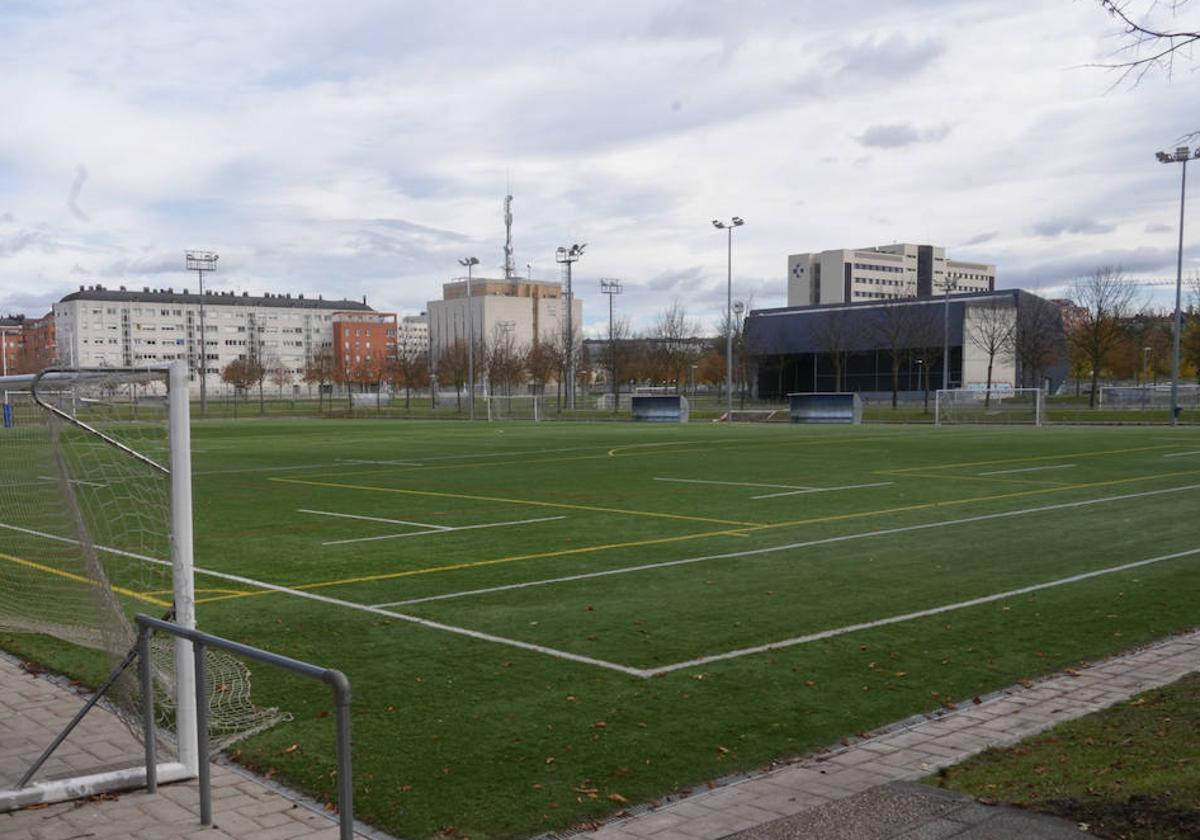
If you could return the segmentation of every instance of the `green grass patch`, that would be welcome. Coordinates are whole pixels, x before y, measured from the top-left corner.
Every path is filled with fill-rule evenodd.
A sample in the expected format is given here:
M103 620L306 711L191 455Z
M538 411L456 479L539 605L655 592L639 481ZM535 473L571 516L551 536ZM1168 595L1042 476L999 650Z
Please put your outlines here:
M932 783L983 798L1083 822L1096 836L1126 840L1183 840L1200 836L1200 674L1194 674L1164 688L1148 692L1110 708L1061 725L1011 747L990 750L940 773Z
M1122 569L1123 564L1199 549L1200 430L1153 428L798 427L787 424L476 423L264 419L204 420L192 427L199 626L209 632L345 671L352 683L356 813L399 835L524 836L561 829L906 717L1200 624L1193 592L1200 553ZM254 667L255 698L296 718L237 746L238 759L321 798L334 799L333 724L327 690L268 668ZM1 642L74 673L81 663L24 637ZM38 536L0 534L0 552L23 558L38 550ZM127 560L113 578L135 592L142 581ZM293 590L277 593L213 573L241 576ZM9 563L4 574L39 577L36 569ZM792 644L796 638L828 631L836 635Z

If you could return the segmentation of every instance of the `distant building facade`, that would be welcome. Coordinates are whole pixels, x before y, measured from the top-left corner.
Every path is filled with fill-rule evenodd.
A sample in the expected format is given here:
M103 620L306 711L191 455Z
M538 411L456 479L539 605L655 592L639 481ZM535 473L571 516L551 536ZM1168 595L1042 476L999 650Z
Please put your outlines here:
M98 285L69 294L53 306L53 334L58 364L79 367L104 366L115 367L160 364L179 359L188 360L192 393L198 393L200 377L205 375L210 393L222 385L220 373L231 361L251 357L268 366L281 365L298 382L314 357L324 352L334 356L334 315L375 312L364 302L293 296L289 294L253 296L228 292L206 292L205 296L171 289L113 290ZM205 335L200 334L200 303L204 305Z
M429 352L430 346L429 320L426 313L418 315L403 316L398 322L397 347L397 355L409 359L413 359Z
M833 391L880 393L891 391L893 360L897 361L900 392L986 386L989 360L983 341L986 330L1014 330L992 361L991 382L993 387L1049 387L1052 393L1067 376L1065 341L1058 307L1055 303L1020 290L1003 290L954 295L948 304L940 299L915 299L755 310L745 320L745 345L754 369L755 390L760 397L775 399L794 392ZM949 381L942 380L943 347L949 345ZM1042 343L1045 353L1022 353L1032 340ZM1041 369L1034 370L1021 359L1036 356L1042 359ZM1037 308L1047 317L1022 317L1022 313ZM1038 336L1025 334L1033 325L1045 332Z
M801 306L921 298L944 294L948 283L952 294L994 291L997 271L995 265L947 259L944 247L906 243L898 243L867 248L825 251L790 255L788 259L788 306Z
M57 358L53 313L34 320L24 315L13 315L0 317L0 374L20 374L36 372L53 365Z
M383 379L387 370L388 363L396 357L397 325L395 314L371 311L339 311L332 314L332 340L334 368L334 379L339 382L376 383Z
M510 336L516 347L527 347L539 342L560 343L565 332L567 304L562 284L542 281L475 278L471 285L471 295L468 299L466 278L460 278L443 285L443 300L428 303L428 325L430 345L435 356L459 341L467 342L472 327L467 317L472 318L475 341L486 345L502 334ZM575 343L582 343L582 303L577 297L572 303Z

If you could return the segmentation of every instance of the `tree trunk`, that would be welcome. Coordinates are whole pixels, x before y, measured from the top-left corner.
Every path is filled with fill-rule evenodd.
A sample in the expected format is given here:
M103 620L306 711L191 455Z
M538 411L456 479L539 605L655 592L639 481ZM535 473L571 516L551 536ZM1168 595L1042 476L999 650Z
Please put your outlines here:
M1091 382L1091 392L1089 396L1089 408L1094 409L1096 408L1098 392L1098 386L1099 370L1094 368L1092 373Z
M994 354L990 354L987 370L985 400L985 411L989 409L990 405L990 394L992 381Z

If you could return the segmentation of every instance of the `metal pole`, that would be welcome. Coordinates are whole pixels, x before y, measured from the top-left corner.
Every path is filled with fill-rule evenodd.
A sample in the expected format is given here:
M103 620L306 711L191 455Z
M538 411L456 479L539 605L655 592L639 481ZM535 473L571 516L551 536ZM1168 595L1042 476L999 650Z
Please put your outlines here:
M207 408L207 391L206 387L207 371L207 361L204 293L204 270L198 270L200 293L199 317L200 325L200 344L201 348L200 357L201 364L200 371L200 382L201 416L206 416Z
M566 346L567 362L567 408L572 412L575 408L575 370L573 326L572 263L569 259L566 264L567 272L567 320L566 324L567 336Z
M1170 425L1178 425L1178 415L1179 411L1178 396L1180 369L1180 343L1182 328L1181 294L1182 278L1182 265L1184 242L1184 213L1185 205L1187 160L1183 159L1182 166L1179 236L1179 244L1177 262L1177 271L1172 359L1171 406Z
M613 411L617 410L616 364L613 318L614 295L609 293L609 321L610 377L612 380L612 387L614 399L613 404Z
M732 236L733 224L727 228L728 237L727 262L727 321L726 328L727 332L726 351L726 422L732 422L733 406L732 361L732 335L733 331L731 287L732 279Z
M351 761L350 686L344 674L338 671L330 671L330 679L335 692L337 739L337 765L339 800L340 840L354 840L352 765Z
M467 297L468 343L468 364L469 420L475 420L474 389L474 338L472 302L472 264L468 264Z
M169 373L169 419L171 534L173 593L176 622L183 627L194 630L196 624L193 567L193 540L189 398L189 387L186 361L178 360L171 363ZM186 666L191 650L191 643L185 639L175 638L176 677L179 700L176 718L179 761L191 772L197 772L196 742L196 710L190 699L193 693L192 670Z
M146 781L146 791L152 794L157 792L157 768L153 686L152 681L152 665L150 659L150 630L144 626L139 625L138 640L139 673L142 696L143 729Z
M949 389L949 307L950 284L949 277L944 277L944 335L943 364L942 368L943 377L941 387L943 389Z
M200 799L200 816L202 825L212 825L212 801L209 756L208 723L208 700L206 688L205 645L199 642L193 642L194 671L196 710L196 729L198 737L198 779Z

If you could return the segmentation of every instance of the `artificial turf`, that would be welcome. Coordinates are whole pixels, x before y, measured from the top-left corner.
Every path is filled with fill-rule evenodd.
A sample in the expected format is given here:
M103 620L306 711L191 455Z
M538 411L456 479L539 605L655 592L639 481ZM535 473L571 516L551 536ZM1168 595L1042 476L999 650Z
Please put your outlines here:
M966 697L1200 624L1193 594L1200 553L1088 577L1120 565L1200 549L1200 430L1187 428L798 427L786 426L269 420L194 423L195 566L290 588L280 593L198 572L201 629L343 670L352 681L356 809L361 818L399 835L515 836L565 828ZM331 704L324 690L263 667L254 669L255 700L289 711L295 718L238 746L238 759L323 798L335 797ZM912 614L1073 577L1068 583L929 615ZM823 639L802 637L867 624Z

